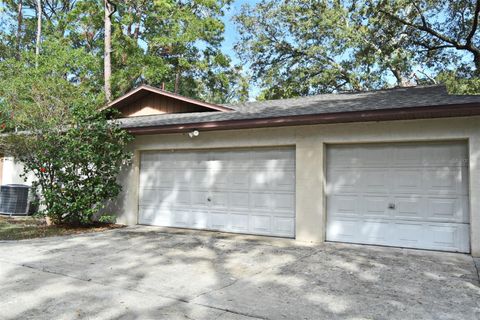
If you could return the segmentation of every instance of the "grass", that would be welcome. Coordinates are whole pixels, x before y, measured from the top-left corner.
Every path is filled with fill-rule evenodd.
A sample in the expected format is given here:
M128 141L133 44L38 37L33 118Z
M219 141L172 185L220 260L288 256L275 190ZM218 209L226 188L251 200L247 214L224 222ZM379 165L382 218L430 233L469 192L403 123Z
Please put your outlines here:
M122 227L121 225L111 224L104 224L98 223L90 226L80 227L57 226L53 225L47 225L44 218L30 217L10 217L0 216L0 240L16 240L38 238L86 233L93 232L98 232Z

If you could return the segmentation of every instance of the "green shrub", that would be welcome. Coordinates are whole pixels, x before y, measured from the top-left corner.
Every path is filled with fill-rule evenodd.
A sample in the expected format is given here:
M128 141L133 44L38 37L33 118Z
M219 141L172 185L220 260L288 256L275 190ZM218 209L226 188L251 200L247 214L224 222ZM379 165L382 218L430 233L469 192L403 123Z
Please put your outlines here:
M102 209L105 202L117 196L122 187L117 183L117 176L122 166L129 162L129 154L126 150L126 145L130 139L129 135L115 124L108 121L103 113L89 109L86 105L72 110L72 124L63 128L45 128L39 132L33 132L11 138L11 142L17 144L15 157L23 163L25 167L24 175L33 172L36 178L32 186L34 190L39 189L40 212L50 217L54 223L78 225L91 223L94 215Z
M39 209L41 214L47 215L55 224L90 224L97 213L103 208L105 202L117 196L122 187L117 183L117 176L123 165L129 163L130 155L126 148L131 136L114 122L108 120L105 112L98 111L102 103L101 93L94 91L94 78L88 81L90 74L81 68L79 61L90 61L89 55L81 50L63 50L59 43L51 48L45 46L44 50L55 50L58 54L54 60L42 55L37 68L34 63L35 58L27 55L20 61L13 60L0 62L0 74L7 75L0 79L0 146L0 153L13 156L24 164L24 177L31 172L36 176L32 187L38 194Z

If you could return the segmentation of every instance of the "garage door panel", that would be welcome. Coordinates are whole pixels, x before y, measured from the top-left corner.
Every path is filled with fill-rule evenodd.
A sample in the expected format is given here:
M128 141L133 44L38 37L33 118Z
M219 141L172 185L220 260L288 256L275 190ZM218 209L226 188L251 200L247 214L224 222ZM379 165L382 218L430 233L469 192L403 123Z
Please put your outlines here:
M155 206L140 206L140 211L141 209L142 214L139 218L139 223L144 224L149 224L161 226L169 226L173 225L173 215L171 210L167 208L160 209ZM163 214L159 215L159 210L161 210Z
M192 216L189 210L178 210L178 209L173 212L173 224L174 226L183 227L187 226L191 224Z
M222 172L224 171L221 171L217 172L210 172L207 178L207 188L223 189L227 189L229 184L229 174L226 174Z
M351 169L339 168L331 168L332 171L329 173L327 178L329 182L328 185L328 192L332 194L352 192L355 192L362 189L362 177L361 173L356 170Z
M461 212L458 217L458 220L455 222L464 223L470 223L470 213L469 200L469 196L467 195L463 196L461 198L460 204L462 208Z
M165 159L161 162L157 154L153 153L144 153L141 155L141 159L142 167L146 170L153 170L171 167L174 167L174 160L172 159Z
M264 171L257 169L249 174L250 178L249 185L252 190L270 190L274 191L277 190L294 191L294 185L290 182L294 181L295 176L293 170L288 171L286 170L279 170L277 169L269 171Z
M235 170L243 172L250 170L254 170L258 168L258 165L254 160L250 159L246 159L242 161L237 159L228 163L228 164L225 169L228 171Z
M390 200L389 196L379 195L375 196L371 195L367 195L363 197L363 210L361 211L365 217L383 217L388 218L390 214L388 207Z
M289 170L295 167L295 164L293 159L282 159L277 157L274 159L270 159L262 161L259 167L260 168L270 173L270 172L279 171Z
M292 148L275 149L175 152L150 152L142 153L140 175L139 223L193 228L211 229L226 231L293 237L295 222L295 154ZM148 161L148 166L157 168L145 170L144 161ZM162 169L159 163L168 163L170 167ZM170 178L162 180L162 174L168 174ZM187 196L182 196L182 191L186 191Z
M327 240L452 251L469 252L468 160L466 143L450 142L447 143L427 143L360 145L347 145L328 147L327 155ZM351 155L355 160L342 159ZM361 182L352 177L361 176Z
M145 205L141 205L140 208L142 212L142 216L140 217L139 218L139 222L142 223L149 223L153 222L156 215L157 209L156 207L147 206Z
M394 196L393 201L396 205L396 210L391 210L392 216L393 219L406 220L424 220L426 212L427 212L426 207L427 204L426 199L420 196L412 195L407 196Z
M360 176L364 183L361 183L361 187L365 193L387 193L388 189L389 181L390 177L389 169L385 168L379 168L377 169L365 169Z
M247 191L233 191L228 195L230 196L229 205L230 210L233 210L248 211L250 206L250 193Z
M208 211L198 210L191 210L190 212L191 216L191 220L190 221L191 225L195 228L209 228L209 216Z
M291 181L294 181L294 171L280 170L276 169L271 171L263 171L259 169L250 173L250 186L252 190L269 190L274 191L279 190L294 191L294 185L292 185Z
M251 218L251 225L252 229L255 233L262 234L267 234L272 233L271 227L272 221L272 217L268 215L252 215Z
M211 221L211 227L212 229L225 230L230 230L229 225L229 214L225 212L217 211L215 211L210 213Z
M292 170L288 170L277 170L269 173L269 189L276 191L284 191L295 192L295 185L290 182L295 181L295 172Z
M389 150L385 150L385 147L381 146L369 145L371 146L366 146L362 148L359 148L359 153L360 165L364 167L386 167L392 163L392 152Z
M252 194L251 195L251 210L254 211L269 211L270 208L273 201L273 199L271 199L271 195L268 193L262 193L256 192Z
M175 207L181 207L190 206L192 201L191 200L191 191L187 190L178 189L169 193L167 192L169 191L164 191L164 194L168 194L167 198L158 197L158 201L162 203L166 200L161 201L163 200L161 199L167 199L169 203L170 203Z
M209 205L208 201L209 193L207 190L192 190L191 193L191 203L192 207L196 208L200 208L207 209Z
M395 177L393 180L393 188L396 193L403 193L418 194L423 193L423 187L422 182L424 181L423 176L423 169L412 169L404 168L396 170L394 173Z
M428 229L431 229L432 243L435 245L441 247L450 247L455 248L456 239L458 236L458 227L452 226L441 226L435 225Z
M175 181L174 179L175 186L184 187L188 187L190 186L190 182L192 178L193 174L193 170L191 169L186 170L182 169L171 169L169 170L174 176ZM170 187L171 189L172 184L167 184L166 187Z
M295 210L295 198L293 194L289 193L276 193L271 197L273 197L273 201L272 205L275 212L287 212L289 213Z
M459 245L463 250L459 250L465 252L469 250L468 225L463 224L452 224L448 225L442 224L436 224L434 225L430 225L429 230L431 231L430 236L433 244L433 248L444 248L449 247L451 251L455 251Z
M428 149L425 150L425 165L430 166L461 166L465 164L462 160L466 158L465 156L467 153L467 147L465 144L453 143L448 143L444 144L434 144L430 145Z
M394 155L392 163L395 166L400 166L400 167L404 166L408 167L417 166L421 167L425 163L424 158L424 154L423 150L419 150L418 146L414 145L398 145L395 147L389 149Z
M142 167L148 168L151 164L155 164L160 161L158 154L150 152L143 152L141 155L141 159Z
M274 234L286 236L290 235L294 233L295 223L294 218L289 217L285 217L278 216L274 217L274 231L273 229Z
M195 169L197 170L192 170L192 174L191 176L190 183L192 188L208 188L212 186L213 186L213 180L210 178L212 177L207 169Z
M443 220L449 222L463 222L464 218L464 209L465 209L462 205L462 198L447 198L445 197L439 198L429 197L428 201L430 217L436 220Z
M351 242L355 243L359 242L358 230L360 219L352 219L337 217L335 218L329 218L327 222L327 239L331 241Z
M328 206L329 204L329 213L333 216L356 216L360 213L357 207L359 203L358 198L360 197L353 195L333 195L329 197Z
M390 222L379 220L365 220L365 222L360 225L358 232L360 232L362 238L366 239L367 243L377 244L387 242L390 235Z
M173 203L178 197L179 190L165 190L157 188L150 189L144 189L140 191L139 197L139 201L141 205L161 205L168 204L173 205Z
M252 191L253 190L265 190L269 188L269 179L268 174L267 172L260 169L253 169L253 171L249 173L250 178L249 185Z
M227 192L217 191L213 191L209 193L208 199L210 199L210 207L215 210L220 210L227 209L229 205L229 193Z
M236 213L231 213L230 216L231 223L231 227L232 231L245 233L248 232L249 228L249 216L248 214Z
M338 146L334 149L329 149L329 156L336 159L335 163L330 163L329 165L331 169L344 167L348 168L352 166L360 166L360 159L358 155L358 149L360 148L356 148L349 146L344 147Z
M469 191L469 170L468 166L464 166L462 167L461 168L461 179L460 186L461 186L460 190L460 194L468 197Z
M393 244L398 246L407 247L415 247L415 248L420 246L420 239L426 235L422 232L423 228L422 223L408 222L395 222L393 225L393 231L392 235L394 235L396 242L396 244L394 240Z
M433 170L425 170L425 175L424 179L425 183L425 192L429 194L435 193L436 194L458 194L462 192L461 184L463 180L461 171L459 167L440 167Z
M141 172L139 182L140 186L145 187L161 187L165 185L171 186L174 182L175 177L175 173L170 170L149 169Z
M244 171L234 170L235 171L231 171L228 175L229 175L230 184L232 189L248 190L250 189L250 185L249 180L250 175L248 174Z

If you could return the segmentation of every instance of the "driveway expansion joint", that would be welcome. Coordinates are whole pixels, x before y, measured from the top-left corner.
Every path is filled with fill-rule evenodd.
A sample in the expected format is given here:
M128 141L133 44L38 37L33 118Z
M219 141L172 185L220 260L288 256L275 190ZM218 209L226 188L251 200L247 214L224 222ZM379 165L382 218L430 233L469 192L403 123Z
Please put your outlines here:
M88 279L71 276L67 274L62 273L53 271L43 267L39 268L32 265L24 264L20 264L5 260L0 259L0 263L1 262L21 267L30 269L35 271L40 272L46 273L52 275L65 277L79 281L90 283L102 286L107 287L133 292L145 295L149 295L149 293L144 291L128 288L109 285L102 282L92 281L92 279ZM184 303L196 305L224 312L223 314L228 313L239 315L250 318L254 319L263 320L268 320L267 318L263 318L258 316L247 314L227 309L211 306L193 302L192 300L177 298L169 296L164 296L157 293L152 294L160 298L172 300ZM185 313L184 316L190 319Z
M480 258L473 258L472 256L473 262L473 264L476 270L477 276L477 281L480 286Z
M152 319L159 315L169 319L232 319L243 320L306 319L422 319L427 318L478 319L480 292L480 260L470 255L331 243L305 246L289 242L274 242L250 240L243 237L200 233L159 235L148 228L140 228L136 231L126 228L102 234L80 236L73 239L43 239L36 242L20 242L0 244L0 309L6 319L30 318L34 315L45 314L45 319L61 318L66 313L79 316L105 320L120 316ZM15 299L23 303L10 304ZM78 307L72 308L72 300Z
M244 313L236 311L229 309L220 308L211 306L205 304L197 303L193 303L196 305L202 306L221 311L234 314L239 315L250 318L260 320L270 320L269 318L263 317L257 315L253 315L248 313Z
M238 282L242 280L247 277L241 277L243 278L238 278L226 285L219 288L214 289L201 293L189 300L184 301L186 302L193 303L199 305L219 310L223 310L232 313L257 319L268 320L268 318L261 317L257 315L248 314L229 309L222 309L206 304L198 303L194 301L205 295L207 295L219 291L223 290L234 285ZM304 260L323 250L321 249L314 249L312 248L309 253L304 255L300 257L294 262L289 263L285 264L279 263L259 271L253 274L248 276L248 278L252 278L265 272L271 271L280 266L286 266L292 263L296 263Z

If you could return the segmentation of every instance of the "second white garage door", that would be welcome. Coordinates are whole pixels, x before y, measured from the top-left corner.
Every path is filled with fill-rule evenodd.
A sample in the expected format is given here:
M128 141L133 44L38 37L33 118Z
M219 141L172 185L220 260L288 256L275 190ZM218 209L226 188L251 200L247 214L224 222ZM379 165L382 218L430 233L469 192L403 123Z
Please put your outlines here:
M468 166L467 155L467 146L463 143L452 142L448 143L347 145L331 146L327 150L327 240L348 242L463 252L469 252Z
M162 152L154 151L141 153L139 193L139 224L217 230L231 232L290 237L295 237L295 152L293 148L274 149Z

